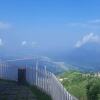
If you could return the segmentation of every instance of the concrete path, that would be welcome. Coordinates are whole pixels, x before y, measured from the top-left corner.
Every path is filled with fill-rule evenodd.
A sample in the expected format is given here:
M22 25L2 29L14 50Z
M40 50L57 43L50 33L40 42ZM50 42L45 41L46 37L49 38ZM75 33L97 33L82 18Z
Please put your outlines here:
M28 87L23 85L19 85L15 82L14 82L0 81L0 100L37 100L35 96Z

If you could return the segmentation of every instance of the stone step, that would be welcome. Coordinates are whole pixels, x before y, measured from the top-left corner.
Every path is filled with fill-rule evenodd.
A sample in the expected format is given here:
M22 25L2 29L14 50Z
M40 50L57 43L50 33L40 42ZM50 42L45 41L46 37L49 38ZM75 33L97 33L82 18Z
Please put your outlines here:
M10 82L12 83L8 82L7 83L5 82L0 82L0 100L37 100L36 97L27 86L19 85L16 83L14 83Z

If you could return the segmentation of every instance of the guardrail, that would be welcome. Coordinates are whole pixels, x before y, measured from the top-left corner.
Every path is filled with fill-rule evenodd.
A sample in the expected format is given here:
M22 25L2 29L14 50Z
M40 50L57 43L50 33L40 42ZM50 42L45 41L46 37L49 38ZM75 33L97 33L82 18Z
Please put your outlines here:
M26 78L27 82L31 85L35 85L36 86L40 89L48 94L52 97L52 100L77 100L77 98L76 98L69 93L58 80L54 74L48 71L47 72L45 67L45 69L41 69L37 67L39 66L37 64L36 67L28 67L30 66L21 67L9 64L8 64L4 62L5 63L1 63L0 66L0 79L12 80L17 81L18 81L18 69L21 68L25 68L26 70Z

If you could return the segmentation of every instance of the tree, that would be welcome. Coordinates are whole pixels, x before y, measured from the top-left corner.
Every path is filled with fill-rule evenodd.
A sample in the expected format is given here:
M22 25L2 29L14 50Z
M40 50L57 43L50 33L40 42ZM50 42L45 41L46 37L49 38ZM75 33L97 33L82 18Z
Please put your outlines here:
M100 98L99 99L100 91L100 79L96 78L97 79L91 79L88 83L86 87L87 89L87 96L88 100L99 100Z

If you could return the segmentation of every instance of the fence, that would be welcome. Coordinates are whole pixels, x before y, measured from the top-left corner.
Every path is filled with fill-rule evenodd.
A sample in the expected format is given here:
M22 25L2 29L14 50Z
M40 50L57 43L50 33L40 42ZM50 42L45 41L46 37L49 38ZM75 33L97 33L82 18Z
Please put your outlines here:
M26 70L26 78L27 82L31 85L35 85L36 86L40 89L48 94L52 97L52 100L76 100L78 99L73 96L67 91L65 89L62 85L58 80L54 74L50 72L46 71L46 66L45 69L41 69L37 67L39 66L37 64L36 67L28 67L30 66L21 67L5 63L1 63L0 66L0 79L12 80L17 81L18 79L18 69L21 68L25 68Z

